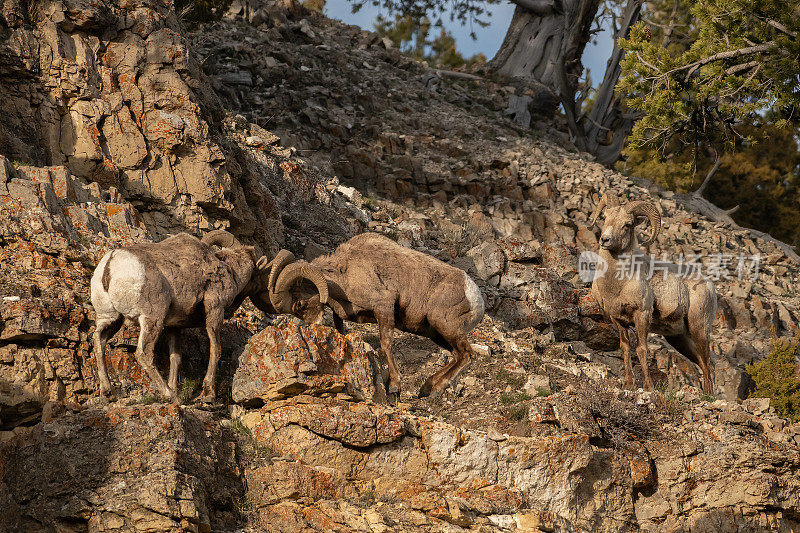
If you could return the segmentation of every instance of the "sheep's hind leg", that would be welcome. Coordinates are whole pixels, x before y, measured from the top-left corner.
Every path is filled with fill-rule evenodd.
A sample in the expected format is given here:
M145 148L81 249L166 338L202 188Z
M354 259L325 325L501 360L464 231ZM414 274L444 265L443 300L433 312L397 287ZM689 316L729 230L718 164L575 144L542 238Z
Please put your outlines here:
M701 369L703 376L703 389L706 394L713 394L713 369L710 358L710 354L709 337L707 331L696 331L694 329L691 333L698 353L698 363Z
M156 343L163 329L163 320L143 315L139 317L140 331L136 357L140 364L148 375L154 385L163 396L173 402L178 404L178 399L176 393L168 387L166 383L158 371L154 364L155 352L154 353Z
M387 362L389 373L389 377L387 391L387 397L390 403L394 404L399 401L401 388L401 378L394 359L392 351L393 336L394 330L394 308L392 304L391 306L384 306L375 309L374 314L379 327L379 333L381 348L387 358Z
M95 330L93 337L94 352L97 368L98 378L101 394L109 397L113 397L113 389L111 385L104 359L104 352L107 342L113 337L123 324L124 320L124 316L120 315L115 318L97 318Z
M223 311L220 309L216 309L206 306L206 328L209 339L210 347L210 353L209 362L206 375L204 379L201 400L204 403L213 404L216 399L215 384L217 367L221 356L221 347L219 334L223 321Z
M471 360L472 353L471 344L463 337L448 342L452 347L451 352L453 356L452 360L443 368L437 372L427 380L420 389L419 396L424 397L443 390L452 382Z
M333 314L333 319L334 325L339 334L345 335L346 331L344 326L344 322L342 318L334 311Z
M700 366L697 348L691 337L686 333L675 335L665 336L665 339L668 343L671 346L690 361L699 365L702 372L702 366Z
M181 355L178 349L178 343L179 341L177 332L173 330L168 330L168 340L170 355L170 365L168 385L173 392L177 393L178 387L178 381L179 369L181 361Z
M650 325L650 314L647 312L641 312L634 316L635 324L635 328L637 336L637 345L636 350L637 356L642 367L643 381L643 388L647 391L653 390L653 386L649 371L648 363L649 349L647 341Z

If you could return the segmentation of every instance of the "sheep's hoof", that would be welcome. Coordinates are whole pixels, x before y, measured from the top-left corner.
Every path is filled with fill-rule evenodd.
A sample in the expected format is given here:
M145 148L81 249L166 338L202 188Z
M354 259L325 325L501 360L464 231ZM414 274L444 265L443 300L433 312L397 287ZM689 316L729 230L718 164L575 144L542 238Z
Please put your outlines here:
M431 395L433 388L432 382L428 381L426 381L419 390L418 397L421 398L427 397Z
M387 392L386 397L387 402L389 405L396 406L399 401L400 397L400 392L399 390L391 392Z
M109 401L113 401L116 400L116 394L112 387L108 387L110 388L101 388L100 393L101 396Z
M428 396L428 399L431 400L437 399L443 395L445 389L435 389L437 390L432 390Z
M212 405L216 403L216 396L214 392L204 391L203 392L198 400L198 402L205 405Z

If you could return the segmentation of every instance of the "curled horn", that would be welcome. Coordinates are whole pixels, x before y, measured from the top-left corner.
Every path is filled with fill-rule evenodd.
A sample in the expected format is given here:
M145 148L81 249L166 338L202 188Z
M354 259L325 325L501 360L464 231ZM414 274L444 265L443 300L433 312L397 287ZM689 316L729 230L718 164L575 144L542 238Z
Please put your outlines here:
M230 248L239 244L238 240L228 231L219 229L220 230L214 230L204 235L201 241L208 246L219 246L225 248Z
M626 210L635 216L646 216L648 219L652 228L652 233L649 239L641 244L643 246L647 246L653 243L660 232L661 226L661 216L658 207L652 201L634 201L625 206Z
M591 216L590 222L590 226L592 226L596 223L597 219L602 212L605 207L610 206L618 206L619 204L618 198L606 192L602 196L597 206Z
M303 278L307 279L315 285L319 293L320 304L328 304L328 289L327 282L321 272L315 267L309 263L304 261L300 261L289 264L281 269L276 280L274 290L270 290L270 299L273 306L278 313L291 313L292 299L290 293L290 289L294 283ZM271 273L271 277L276 271L280 263L276 263Z
M296 259L293 253L282 248L269 264L271 268L267 287L270 299L272 301L277 279L282 270L288 265L296 261Z
M267 261L267 255L262 255L256 262L256 268L262 271L269 270L275 262L278 257L277 255L271 259L273 261Z

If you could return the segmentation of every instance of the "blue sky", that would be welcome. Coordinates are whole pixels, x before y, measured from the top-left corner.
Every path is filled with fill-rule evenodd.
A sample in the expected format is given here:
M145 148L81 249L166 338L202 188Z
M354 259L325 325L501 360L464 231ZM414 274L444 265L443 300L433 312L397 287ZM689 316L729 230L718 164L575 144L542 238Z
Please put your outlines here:
M457 22L451 22L445 17L443 21L445 26L455 38L457 48L466 58L479 52L491 59L500 47L513 14L514 6L511 2L502 2L498 4L487 6L491 14L488 20L490 24L486 28L463 26ZM379 7L365 6L357 13L352 14L351 3L347 0L327 0L325 11L327 16L371 30L375 29L373 24L378 14L382 12ZM596 35L596 44L591 42L587 46L583 59L584 66L590 70L592 79L595 85L602 79L606 63L613 47L613 42L608 30ZM476 40L471 39L469 34L472 29L478 35Z

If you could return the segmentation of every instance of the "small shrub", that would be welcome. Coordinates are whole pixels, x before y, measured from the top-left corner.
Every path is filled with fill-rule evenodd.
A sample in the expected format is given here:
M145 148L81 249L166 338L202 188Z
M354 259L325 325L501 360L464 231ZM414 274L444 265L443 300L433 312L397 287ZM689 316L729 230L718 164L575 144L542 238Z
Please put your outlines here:
M506 370L502 369L497 372L496 376L498 380L502 381L510 385L515 388L519 388L524 384L525 378L522 376L513 374Z
M716 401L716 397L710 394L704 393L702 393L699 398L701 401L708 402L712 402Z
M174 4L176 12L182 20L196 22L209 22L220 19L230 6L233 0L175 0Z
M796 376L796 369L795 358L798 351L799 337L789 341L777 339L773 340L771 349L761 361L746 366L747 372L752 376L755 383L755 389L751 392L750 397L763 397L770 398L770 404L778 414L794 421L800 420L800 381Z
M670 397L675 398L677 393L677 391L671 387L666 379L660 382L656 388L661 395Z
M551 392L545 388L541 387L537 387L536 389L537 393L536 396L539 397L545 397L550 396Z
M466 222L459 224L447 223L446 221L439 224L439 229L441 236L442 244L451 248L455 251L457 256L463 256L471 249L475 246L480 243L480 237L474 229Z
M149 405L161 402L161 398L157 395L149 392L144 392L141 397L140 402L143 405Z
M528 417L530 407L527 405L518 405L509 409L508 413L507 418L511 420L520 421L527 419Z
M189 404L195 392L198 388L201 382L200 378L195 379L186 379L182 382L181 387L179 393L179 397L182 403Z
M242 423L239 418L232 419L231 428L236 434L243 437L252 438L252 433L250 429Z
M376 502L376 496L374 490L369 489L362 492L359 496L358 501L358 505L362 507L368 507Z
M326 3L326 0L304 0L300 3L307 9L313 12L323 14Z
M269 446L261 443L255 439L250 429L246 426L237 418L233 418L231 421L230 429L241 438L240 442L242 446L242 450L245 456L250 460L254 462L260 462L269 461L277 455Z
M505 405L509 405L518 403L532 399L531 396L523 392L518 393L510 394L503 393L500 397L500 401Z
M588 407L601 429L605 437L612 446L619 448L625 448L629 446L630 441L641 441L663 436L659 430L665 418L673 419L676 410L667 412L660 403L665 396L659 395L655 402L657 407L652 412L647 404L638 405L633 397L621 396L603 385L590 380L576 382L575 386L578 397L582 398L588 403ZM675 400L677 408L682 402Z

